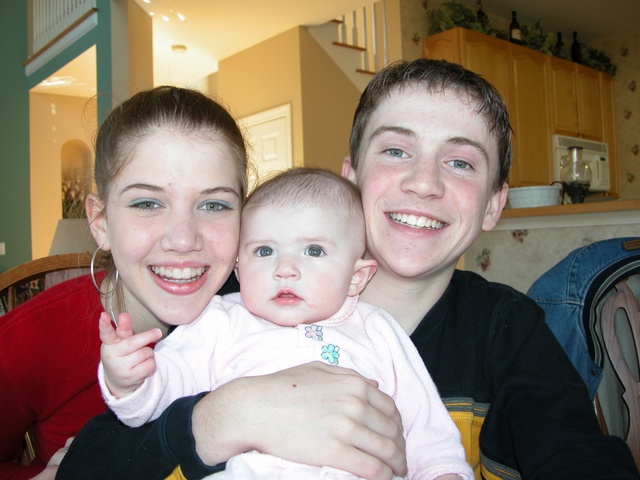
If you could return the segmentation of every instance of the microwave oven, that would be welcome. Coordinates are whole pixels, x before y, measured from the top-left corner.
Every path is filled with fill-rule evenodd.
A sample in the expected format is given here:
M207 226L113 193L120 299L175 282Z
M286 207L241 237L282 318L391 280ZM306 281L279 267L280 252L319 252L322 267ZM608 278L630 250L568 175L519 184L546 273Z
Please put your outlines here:
M554 175L554 181L560 181L560 173L562 165L562 157L569 154L568 148L574 146L582 147L582 159L589 167L592 173L592 177L589 192L606 192L610 190L610 170L608 148L606 143L587 140L580 138L557 135L552 135L552 139Z

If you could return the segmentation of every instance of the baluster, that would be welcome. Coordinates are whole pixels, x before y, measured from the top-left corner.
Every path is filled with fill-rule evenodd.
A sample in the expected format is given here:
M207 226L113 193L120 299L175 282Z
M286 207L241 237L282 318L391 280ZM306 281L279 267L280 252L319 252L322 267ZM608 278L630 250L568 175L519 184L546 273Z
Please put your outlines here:
M362 66L363 70L369 70L369 60L368 41L367 30L366 11L366 7L362 7L362 18L363 46L365 50L362 55Z
M355 46L358 46L358 31L356 15L355 9L352 13L352 39L351 44Z
M347 43L347 30L346 19L346 15L343 14L341 17L342 22L340 26L339 33L339 42L342 43Z

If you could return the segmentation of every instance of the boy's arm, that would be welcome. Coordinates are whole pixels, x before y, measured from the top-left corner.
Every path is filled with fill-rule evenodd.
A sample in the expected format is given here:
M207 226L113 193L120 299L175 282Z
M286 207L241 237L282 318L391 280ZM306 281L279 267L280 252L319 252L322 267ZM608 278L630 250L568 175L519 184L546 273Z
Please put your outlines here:
M100 338L102 342L101 353L100 384L105 398L112 396L118 399L126 396L138 389L145 379L149 377L155 369L155 362L153 349L147 345L160 340L162 334L159 329L154 329L133 335L130 315L124 313L119 315L118 325L115 329L110 317L106 312L102 312L99 321Z
M133 478L166 478L177 469L184 477L178 475L174 478L200 478L224 469L224 463L211 467L201 462L195 450L195 441L190 428L193 407L205 393L191 397L181 398L168 407L158 419L137 428L130 428L121 423L111 411L102 414L89 421L76 437L60 465L56 478L61 479L96 478L110 479Z

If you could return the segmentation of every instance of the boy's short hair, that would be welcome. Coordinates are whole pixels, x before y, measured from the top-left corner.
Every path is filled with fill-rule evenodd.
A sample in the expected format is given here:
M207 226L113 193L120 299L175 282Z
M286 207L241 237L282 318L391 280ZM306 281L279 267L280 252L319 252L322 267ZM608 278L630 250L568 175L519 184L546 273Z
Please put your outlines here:
M503 99L494 87L479 75L459 65L442 60L418 59L410 62L403 61L394 63L378 72L369 83L362 94L354 115L350 139L350 152L351 160L354 170L358 167L360 149L365 129L372 114L382 101L390 95L392 91L416 84L423 86L431 93L451 91L461 95L466 95L470 103L476 106L476 112L482 115L491 131L497 140L499 167L493 188L496 192L507 181L512 162L511 139L511 129L507 109Z
M247 198L244 206L244 210L266 206L302 207L307 206L318 207L326 209L334 214L337 222L348 222L349 228L355 232L361 232L363 253L365 245L365 223L362 202L359 189L354 183L343 177L325 169L304 167L296 167L278 173L268 178L255 189Z

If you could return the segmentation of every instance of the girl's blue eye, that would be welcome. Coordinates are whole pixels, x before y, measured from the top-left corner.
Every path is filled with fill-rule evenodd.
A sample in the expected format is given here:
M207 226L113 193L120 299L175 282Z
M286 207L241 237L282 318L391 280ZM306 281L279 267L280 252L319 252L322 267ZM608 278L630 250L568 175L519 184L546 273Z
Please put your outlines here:
M208 201L204 203L203 203L201 207L201 209L212 212L217 211L227 210L231 208L231 207L227 202L217 201Z
M160 208L160 206L157 201L151 200L142 199L131 203L131 207L136 208L142 210L150 210Z
M311 245L305 250L305 254L311 256L315 257L319 257L325 255L325 254L324 250L320 247L316 245Z
M271 247L265 246L260 246L262 247L258 247L255 251L256 256L260 257L264 257L273 255L273 250Z

